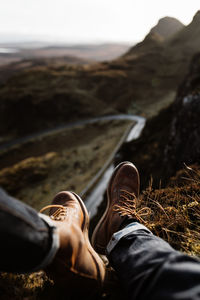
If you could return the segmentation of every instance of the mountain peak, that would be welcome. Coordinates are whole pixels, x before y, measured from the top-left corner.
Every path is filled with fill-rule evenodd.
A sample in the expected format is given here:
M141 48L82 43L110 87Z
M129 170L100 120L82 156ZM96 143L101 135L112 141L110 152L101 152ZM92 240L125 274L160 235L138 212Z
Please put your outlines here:
M196 21L200 22L200 11L199 9L195 15L194 14L193 21L191 22Z
M166 39L173 35L183 28L184 26L180 21L175 18L166 16L160 19L156 25L150 30L150 34L153 33L155 33L159 35L162 39Z
M132 47L124 56L128 56L132 55L135 51L143 51L143 52L156 47L159 47L164 43L162 42L174 35L178 32L185 27L180 21L175 18L166 16L166 17L161 18L158 22L150 31L146 36L143 41Z

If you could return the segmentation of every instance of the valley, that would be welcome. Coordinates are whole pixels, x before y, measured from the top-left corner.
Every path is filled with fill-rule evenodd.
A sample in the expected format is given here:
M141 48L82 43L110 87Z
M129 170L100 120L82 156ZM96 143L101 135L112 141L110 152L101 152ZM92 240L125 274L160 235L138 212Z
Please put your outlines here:
M155 234L168 242L176 249L189 254L200 256L199 242L200 238L200 123L199 119L200 103L200 11L198 11L189 25L185 26L175 18L167 17L160 19L141 42L126 49L111 47L108 55L120 50L117 55L103 60L109 47L94 49L85 49L85 56L80 48L67 53L66 49L53 47L34 50L26 50L29 55L23 54L20 58L8 64L6 55L0 67L0 145L3 149L0 154L0 186L13 196L25 202L38 210L49 203L57 192L64 190L72 190L80 194L102 167L132 122L127 120L104 120L98 123L82 124L75 128L66 128L72 123L105 116L123 114L133 114L148 118L145 127L138 139L123 143L114 158L115 166L122 161L132 161L139 170L141 178L140 196L137 200L136 214L140 217L140 222L146 225ZM19 286L16 300L28 295L34 299L55 299L57 292L44 274L40 272L25 276L10 274L0 274L0 287L4 281L11 291ZM103 296L112 299L123 299L119 283L114 281L113 291ZM91 223L90 230L92 230L106 207L106 194ZM39 135L43 131L51 134ZM61 128L60 131L52 132L56 128ZM15 143L16 139L22 142L25 138L23 143ZM4 295L9 295L10 291L6 290ZM26 140L27 135L34 138ZM148 208L148 213L141 214ZM96 53L96 60L92 54ZM12 147L6 147L10 143Z

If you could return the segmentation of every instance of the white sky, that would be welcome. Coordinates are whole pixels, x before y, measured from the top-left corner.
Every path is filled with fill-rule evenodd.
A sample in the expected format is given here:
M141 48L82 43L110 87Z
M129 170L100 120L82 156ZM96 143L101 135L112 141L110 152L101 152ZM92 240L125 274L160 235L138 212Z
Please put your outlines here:
M143 39L152 26L153 27L161 17L168 16L175 17L185 24L191 22L193 16L200 8L200 0L194 0L127 0L0 0L0 43L6 36L23 35L30 39L66 41L67 42L102 42L123 41L134 42Z

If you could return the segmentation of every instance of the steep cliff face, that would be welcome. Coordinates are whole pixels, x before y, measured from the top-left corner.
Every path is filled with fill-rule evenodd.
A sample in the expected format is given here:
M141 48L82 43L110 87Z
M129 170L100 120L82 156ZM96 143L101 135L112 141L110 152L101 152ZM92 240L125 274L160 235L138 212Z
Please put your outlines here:
M143 186L147 185L151 175L152 175L156 186L162 179L163 185L167 183L169 178L175 174L175 172L183 167L184 163L188 165L195 163L200 164L200 78L200 53L195 55L192 61L189 72L179 89L174 103L160 113L159 115L148 121L142 135L138 140L123 146L118 156L117 161L126 160L131 160L137 165L141 172Z
M164 155L164 164L166 164L167 170L170 174L172 170L181 168L183 163L189 164L194 163L200 163L200 54L194 56L194 58L191 64L190 71L182 85L180 86L175 102L173 106L173 117L171 123L169 136L167 146L166 144Z

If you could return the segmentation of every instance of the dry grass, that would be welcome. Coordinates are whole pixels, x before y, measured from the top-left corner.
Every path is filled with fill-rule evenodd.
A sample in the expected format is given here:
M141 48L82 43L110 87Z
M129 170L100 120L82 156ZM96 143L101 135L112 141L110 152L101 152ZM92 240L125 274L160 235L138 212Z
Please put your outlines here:
M22 275L3 273L0 274L0 298L4 300L10 300L10 299L14 300L25 299L34 300L38 299L39 296L41 300L46 298L41 295L45 293L45 289L51 288L52 284L43 272L37 272L39 273L35 273L28 275Z
M171 181L169 186L163 189L154 190L152 187L152 180L149 185L149 186L142 194L138 202L137 210L139 215L141 215L143 222L153 233L162 238L172 245L175 249L186 252L188 254L200 256L200 167L196 165L191 168L186 166L184 170L179 171L175 177ZM142 215L143 211L140 210L148 206L148 213L144 216Z

